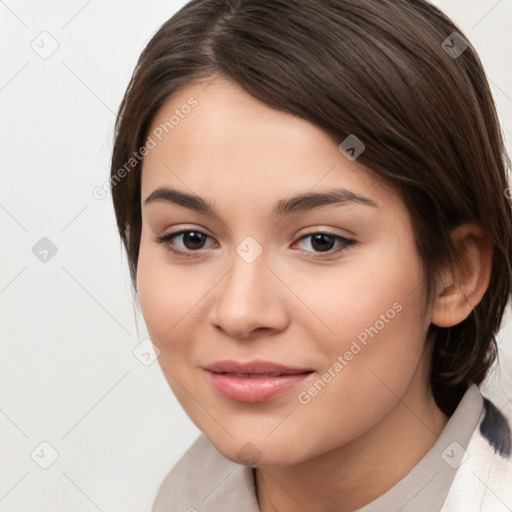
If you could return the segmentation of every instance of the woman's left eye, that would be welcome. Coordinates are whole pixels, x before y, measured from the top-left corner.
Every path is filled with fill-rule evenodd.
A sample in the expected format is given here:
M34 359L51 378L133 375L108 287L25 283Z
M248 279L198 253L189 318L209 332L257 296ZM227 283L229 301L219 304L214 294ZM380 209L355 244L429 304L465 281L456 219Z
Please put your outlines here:
M355 243L355 240L344 237L343 236L325 232L320 232L316 233L310 233L303 236L299 239L299 242L310 238L310 244L314 249L316 247L321 249L319 253L329 253L326 255L331 255L345 250L349 246ZM338 248L333 251L331 246L336 242L340 242Z
M181 257L190 257L192 253L199 252L204 249L204 242L209 236L202 232L197 230L184 230L155 237L154 241L163 244L167 250ZM346 238L342 236L324 232L317 232L304 235L300 237L298 243L310 238L310 246L314 249L320 251L315 254L321 254L325 253L329 256L344 250L349 246L355 243L355 240ZM182 237L182 242L185 248L176 249L172 239ZM331 249L335 242L339 243L338 249L333 250Z

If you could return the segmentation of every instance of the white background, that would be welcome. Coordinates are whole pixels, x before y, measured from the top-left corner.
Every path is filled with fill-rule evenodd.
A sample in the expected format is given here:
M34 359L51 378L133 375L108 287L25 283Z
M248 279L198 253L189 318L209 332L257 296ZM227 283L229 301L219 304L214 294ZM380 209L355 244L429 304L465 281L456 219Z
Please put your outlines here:
M138 57L155 30L186 2L178 1L127 2L110 0L65 0L48 2L0 0L0 35L2 51L0 62L0 126L2 187L0 191L0 305L1 309L0 406L0 511L105 511L149 511L161 480L200 432L185 415L165 381L157 362L145 367L132 352L147 335L142 318L137 333L126 259L121 250L110 196L97 201L91 191L107 180L115 114ZM512 111L512 0L447 0L436 3L459 25L476 48L484 64L500 114L509 152L511 147ZM502 354L502 376L488 383L488 395L508 414L512 414L512 377L505 374L512 368L511 329L506 325L499 337ZM42 237L50 238L58 252L44 264L31 251ZM30 46L44 45L47 50L58 43L56 51L44 60ZM52 448L59 456L46 470L39 465L51 462Z

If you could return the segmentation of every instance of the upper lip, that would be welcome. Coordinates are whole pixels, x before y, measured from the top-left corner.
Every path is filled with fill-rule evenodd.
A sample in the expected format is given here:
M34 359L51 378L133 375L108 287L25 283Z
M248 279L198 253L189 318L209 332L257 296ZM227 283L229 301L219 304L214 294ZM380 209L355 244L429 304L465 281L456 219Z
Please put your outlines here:
M253 374L267 374L271 373L280 374L294 374L307 373L313 371L310 369L285 366L281 364L263 360L254 360L246 362L241 362L230 360L220 361L214 362L204 367L207 370L217 373L231 373L248 375Z

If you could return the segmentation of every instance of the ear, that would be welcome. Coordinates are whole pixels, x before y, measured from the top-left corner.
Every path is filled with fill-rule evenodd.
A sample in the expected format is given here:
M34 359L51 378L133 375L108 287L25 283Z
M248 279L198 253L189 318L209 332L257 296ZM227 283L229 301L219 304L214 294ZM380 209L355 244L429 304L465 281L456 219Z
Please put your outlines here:
M488 288L491 276L493 248L491 243L481 228L473 223L466 223L452 230L451 236L455 247L460 250L460 258L453 263L453 269L445 269L440 275L436 284L436 295L432 312L432 323L440 327L450 327L458 324L465 320L480 301Z

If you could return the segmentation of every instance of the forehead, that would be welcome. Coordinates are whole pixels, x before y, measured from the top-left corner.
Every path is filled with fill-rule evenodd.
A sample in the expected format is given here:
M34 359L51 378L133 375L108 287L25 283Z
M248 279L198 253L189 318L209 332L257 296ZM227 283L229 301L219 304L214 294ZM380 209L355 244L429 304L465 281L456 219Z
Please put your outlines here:
M271 108L249 94L237 84L221 79L187 86L169 97L154 118L148 134L156 143L144 158L141 185L141 199L146 198L156 187L171 186L204 196L225 195L239 195L243 191L247 200L262 200L266 197L280 198L307 191L338 187L350 189L355 193L381 199L388 192L393 194L386 183L368 168L356 161L350 161L338 150L338 143L332 136L310 122L286 112Z

